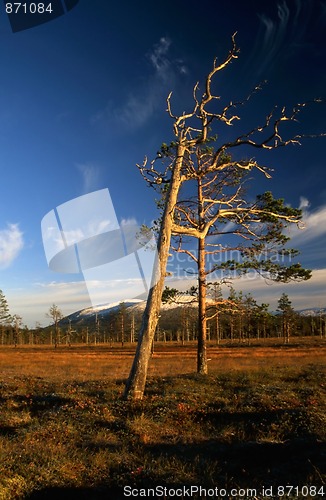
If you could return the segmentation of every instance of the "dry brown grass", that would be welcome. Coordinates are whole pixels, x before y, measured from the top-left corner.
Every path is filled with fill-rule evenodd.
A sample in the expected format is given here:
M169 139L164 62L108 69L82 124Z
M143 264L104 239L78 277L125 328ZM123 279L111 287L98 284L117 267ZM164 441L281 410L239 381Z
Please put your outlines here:
M54 380L74 380L123 379L128 376L135 350L135 345L127 344L122 348L118 346L110 347L105 345L91 346L74 346L70 348L62 346L56 349L50 346L21 346L16 348L8 346L0 346L0 365L3 376L21 376L44 377ZM326 357L326 340L314 339L305 339L295 345L282 346L282 344L275 346L271 340L267 346L224 345L220 346L211 345L208 350L209 369L213 371L244 370L258 370L262 368L317 364L324 364ZM149 367L149 376L160 376L188 374L196 371L196 343L189 343L183 346L175 343L161 343L156 345Z
M326 484L324 447L326 423L325 342L304 340L296 346L268 345L251 347L234 345L210 346L210 374L206 377L196 375L196 346L191 344L184 346L173 344L155 345L144 401L134 403L120 399L124 388L124 378L128 375L136 346L112 347L107 346L61 348L39 347L0 348L0 469L0 500L82 499L122 498L123 485L150 486L159 484L180 485L198 484L228 488L232 486L260 487L273 484L322 485Z

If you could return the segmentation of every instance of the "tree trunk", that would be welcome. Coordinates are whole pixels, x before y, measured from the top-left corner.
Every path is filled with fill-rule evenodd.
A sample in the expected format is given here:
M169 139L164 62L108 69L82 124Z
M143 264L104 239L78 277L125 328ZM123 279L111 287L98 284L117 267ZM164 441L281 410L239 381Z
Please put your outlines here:
M205 248L205 238L199 238L198 241L198 309L199 307L198 316L199 323L198 328L198 339L197 362L197 372L201 374L208 374L207 359L207 349L206 344L207 326L206 303L206 264L205 260L206 255ZM203 203L202 179L199 176L198 183L198 218L200 229L205 222Z
M216 345L219 345L220 343L220 331L219 316L219 312L217 309L216 314L215 320L216 336ZM217 305L216 307L218 307Z
M230 338L231 342L233 342L234 330L234 320L233 311L231 311L230 326Z
M206 335L207 326L206 305L206 286L205 263L205 240L201 238L198 241L198 269L199 273L198 288L198 300L199 314L198 337L197 366L197 372L201 374L208 374L207 358Z
M159 272L158 278L154 285L150 290L142 320L135 357L126 386L123 398L137 400L142 399L144 393L151 350L152 343L159 317L160 310L170 246L171 238L174 209L176 204L181 183L181 169L186 148L185 145L179 143L177 150L176 160L174 165L161 224L157 248L158 257L153 274L154 277Z
M135 318L133 313L131 323L130 340L131 344L132 343L134 342L135 330Z
M55 340L54 344L55 348L57 348L59 340L59 330L57 322L55 322Z

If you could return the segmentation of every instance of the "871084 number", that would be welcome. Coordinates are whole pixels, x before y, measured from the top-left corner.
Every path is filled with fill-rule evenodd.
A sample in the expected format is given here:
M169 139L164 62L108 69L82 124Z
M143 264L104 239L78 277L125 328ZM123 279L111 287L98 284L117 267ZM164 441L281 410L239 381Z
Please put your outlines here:
M52 13L53 11L52 4L50 3L46 4L42 3L29 3L31 4L23 3L6 3L6 13L9 14L16 14L21 12L25 14L35 14Z
M324 486L312 486L314 485L306 486L304 485L300 487L296 486L287 485L285 486L277 486L277 497L282 498L288 497L293 498L294 495L297 498L320 498L324 497L326 493L325 494Z

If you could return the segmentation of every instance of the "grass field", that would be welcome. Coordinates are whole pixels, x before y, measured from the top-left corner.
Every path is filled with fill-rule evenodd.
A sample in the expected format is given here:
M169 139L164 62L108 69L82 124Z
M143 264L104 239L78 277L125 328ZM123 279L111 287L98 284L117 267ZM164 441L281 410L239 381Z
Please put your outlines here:
M175 344L157 345L151 362L146 393L142 402L132 403L121 400L125 379L129 373L135 347L60 347L55 350L48 346L0 347L0 469L0 499L115 499L124 498L124 487L142 488L199 486L222 489L222 496L213 498L271 498L262 493L270 486L276 496L278 486L294 486L292 498L322 498L326 498L326 420L325 341L318 339L287 346L277 345L243 346L233 345L211 346L209 350L210 373L207 377L197 375L195 345L180 346ZM232 487L240 493L229 497ZM172 498L169 492L160 498ZM206 498L195 493L192 498Z

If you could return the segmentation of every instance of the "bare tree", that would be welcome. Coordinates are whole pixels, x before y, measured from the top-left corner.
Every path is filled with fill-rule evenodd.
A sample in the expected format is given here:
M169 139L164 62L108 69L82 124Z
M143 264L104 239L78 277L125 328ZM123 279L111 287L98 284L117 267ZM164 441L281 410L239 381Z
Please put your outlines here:
M174 251L186 253L196 264L198 278L198 302L199 324L197 372L207 374L206 335L208 320L206 300L207 276L213 274L216 281L223 282L252 270L262 274L267 279L278 281L303 280L310 278L311 272L302 268L300 264L288 265L287 259L291 260L298 252L283 245L290 239L282 233L287 224L300 223L301 211L284 205L283 199L276 200L270 192L260 195L253 201L249 198L244 187L248 176L247 168L243 169L243 162L233 161L228 153L221 155L219 162L215 161L215 150L212 146L198 145L193 160L188 157L187 166L189 182L195 183L195 195L178 201L175 207L174 220L172 231L173 235L179 235ZM197 246L195 250L183 243L184 236L197 239ZM248 167L249 172L256 167L270 177L265 167L256 164Z
M50 308L48 314L47 312L46 316L52 319L54 326L54 344L55 348L57 348L59 341L59 321L62 319L63 315L61 311L57 305L53 304Z
M14 345L16 348L19 342L19 335L22 325L22 317L16 314L12 316L13 327L14 339Z
M235 103L231 102L222 107L220 111L211 110L211 104L217 102L219 98L212 90L212 83L218 73L226 68L239 54L233 34L232 47L224 61L218 65L216 58L205 82L205 92L199 97L199 83L195 85L193 93L194 106L191 112L176 116L172 112L170 93L167 100L167 111L174 122L173 129L176 140L168 146L164 143L156 158L148 165L147 158L139 168L141 173L150 186L157 187L164 193L163 213L160 222L158 241L158 257L155 269L154 285L150 291L143 316L136 353L129 377L127 381L124 396L131 399L142 399L144 392L151 347L159 316L167 264L172 234L192 236L198 239L198 253L201 287L201 307L205 307L205 291L204 254L203 243L210 230L218 220L227 219L243 224L244 231L250 232L252 222L268 222L268 218L278 220L282 219L291 222L299 222L299 214L283 214L278 208L278 200L260 199L262 206L242 207L240 201L230 206L221 199L217 201L220 205L214 216L207 220L204 216L204 199L200 200L203 191L201 185L203 175L196 176L193 166L202 155L209 155L209 163L204 157L205 175L216 175L223 176L225 171L249 172L255 169L261 171L265 176L270 177L268 169L257 162L254 158L243 160L233 160L231 153L242 146L270 150L293 144L300 144L300 140L305 135L296 135L290 138L283 138L280 129L281 123L296 121L299 113L308 103L297 104L288 114L286 109L274 108L263 124L211 150L207 147L212 139L211 131L215 123L230 126L240 118L235 112L236 108L247 102L260 87L256 87L245 101ZM199 225L191 227L178 221L176 210L180 188L187 181L193 180L197 179L198 191ZM232 263L229 269L240 270L240 263ZM201 318L205 321L205 311L199 311ZM268 273L272 273L276 270L269 265ZM205 358L205 344L202 349ZM236 200L239 194L236 189ZM216 201L211 201L212 207ZM286 277L285 270L282 278Z
M236 45L235 34L232 38L232 47L226 59L219 65L214 60L214 67L208 76L206 82L206 91L200 100L196 95L198 84L194 87L194 98L195 104L193 109L190 113L174 116L171 109L171 93L167 98L169 116L174 120L173 128L176 139L176 155L163 173L155 168L155 160L148 168L146 159L143 165L139 167L149 184L159 184L167 181L168 187L164 210L160 226L157 248L157 260L154 272L154 285L150 290L140 329L135 357L126 386L124 396L131 399L142 399L145 388L149 360L151 355L151 347L159 316L162 295L170 246L175 206L180 188L185 179L183 170L185 157L191 154L193 148L198 144L203 143L207 140L210 126L213 120L217 119L231 125L233 118L227 119L227 109L223 110L221 114L213 114L206 110L209 103L215 98L211 92L211 81L214 75L229 65L238 55L238 49ZM199 122L199 128L190 122L194 119Z

